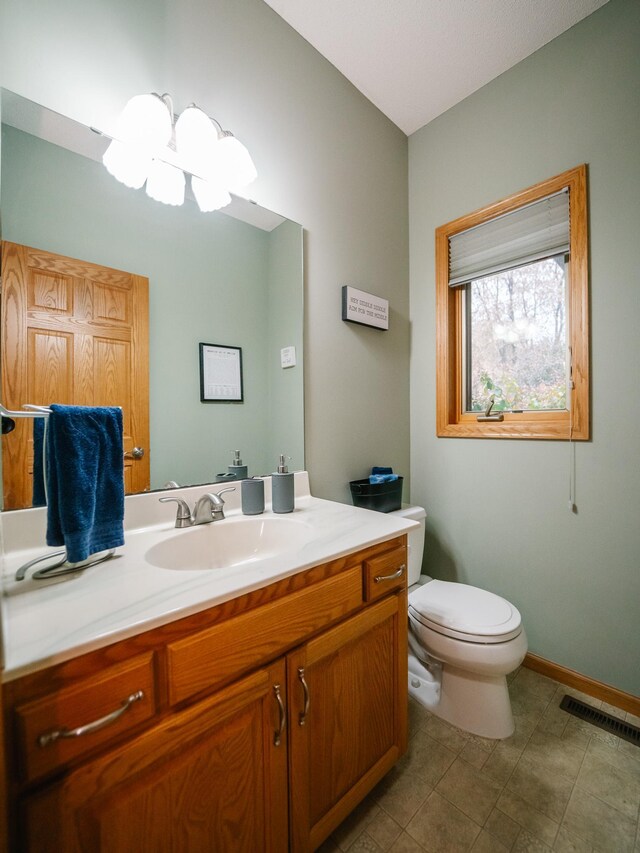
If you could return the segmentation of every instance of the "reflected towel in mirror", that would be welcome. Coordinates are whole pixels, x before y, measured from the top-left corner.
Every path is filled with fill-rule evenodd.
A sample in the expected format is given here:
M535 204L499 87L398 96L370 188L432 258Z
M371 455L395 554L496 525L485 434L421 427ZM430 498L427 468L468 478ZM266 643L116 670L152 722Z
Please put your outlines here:
M97 552L124 545L124 494L122 409L114 407L83 407L52 404L46 432L47 524L46 545L55 546L66 545L68 562L80 562Z
M46 418L40 418L36 417L33 421L33 485L32 506L37 507L46 506L46 497L44 481L44 471L43 448L46 422Z

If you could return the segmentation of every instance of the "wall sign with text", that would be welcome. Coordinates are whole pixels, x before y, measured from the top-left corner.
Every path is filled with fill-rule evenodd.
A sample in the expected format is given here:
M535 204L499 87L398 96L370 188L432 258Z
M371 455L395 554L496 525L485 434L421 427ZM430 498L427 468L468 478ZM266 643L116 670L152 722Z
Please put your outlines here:
M342 286L342 320L385 330L389 329L389 302L385 299L349 286Z

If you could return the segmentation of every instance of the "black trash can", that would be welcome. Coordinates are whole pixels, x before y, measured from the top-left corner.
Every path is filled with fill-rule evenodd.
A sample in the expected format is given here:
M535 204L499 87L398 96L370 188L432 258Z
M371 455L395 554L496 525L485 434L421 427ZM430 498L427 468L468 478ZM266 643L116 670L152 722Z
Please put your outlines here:
M397 510L401 508L403 479L400 475L397 480L372 485L367 478L349 482L354 506L386 513Z

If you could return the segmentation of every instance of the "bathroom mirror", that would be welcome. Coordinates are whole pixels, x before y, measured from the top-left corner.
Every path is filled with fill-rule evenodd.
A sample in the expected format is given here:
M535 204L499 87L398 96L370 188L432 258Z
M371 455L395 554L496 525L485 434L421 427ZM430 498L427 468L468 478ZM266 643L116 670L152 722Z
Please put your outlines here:
M149 438L150 489L162 488L169 480L185 485L211 481L232 463L233 451L239 450L250 475L273 472L280 452L290 456L290 471L304 468L302 331L303 325L302 226L238 197L225 210L202 214L190 198L180 207L169 207L148 198L143 190L130 190L107 173L100 158L109 141L84 126L4 90L2 94L1 239L149 278ZM199 343L241 348L244 392L243 402L200 402ZM294 347L295 365L281 367L281 349ZM24 400L42 405L56 400Z

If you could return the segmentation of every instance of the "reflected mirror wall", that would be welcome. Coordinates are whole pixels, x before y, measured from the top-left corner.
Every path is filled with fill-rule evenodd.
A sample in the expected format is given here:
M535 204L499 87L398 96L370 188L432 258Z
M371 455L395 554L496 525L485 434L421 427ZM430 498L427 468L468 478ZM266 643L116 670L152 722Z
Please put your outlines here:
M71 121L4 91L2 95L2 155L1 194L2 239L145 276L149 279L150 448L151 488L161 488L169 479L184 485L210 481L231 464L234 450L239 449L250 475L273 472L280 452L291 456L290 471L304 468L302 330L303 326L302 227L244 200L236 199L228 211L203 214L190 199L180 208L167 207L114 181L98 160L108 141ZM200 403L199 342L242 348L244 399L243 403ZM281 368L280 349L294 346L297 366ZM28 400L40 404L56 401Z

